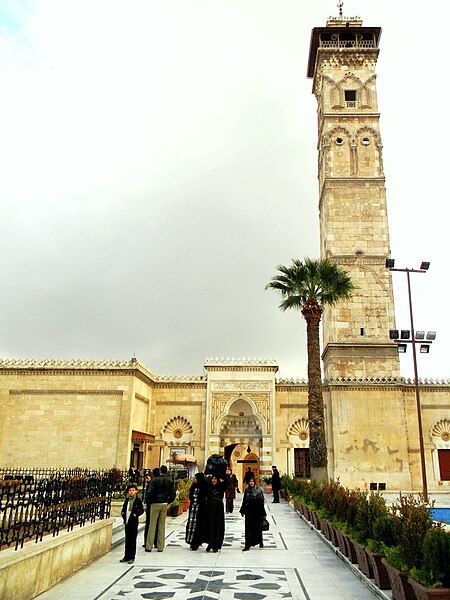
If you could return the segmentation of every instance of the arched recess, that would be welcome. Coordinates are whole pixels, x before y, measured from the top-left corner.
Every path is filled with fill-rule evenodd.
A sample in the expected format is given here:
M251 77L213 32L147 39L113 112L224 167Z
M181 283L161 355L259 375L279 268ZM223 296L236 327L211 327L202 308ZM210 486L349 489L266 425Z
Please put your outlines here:
M301 477L310 477L309 447L310 443L309 430L309 422L306 416L300 416L293 420L287 429L286 434L290 444L288 452L288 472Z
M327 154L326 165L326 170L329 175L333 177L347 177L352 175L352 165L350 144L351 138L350 132L344 127L338 126L326 133L330 142Z
M233 420L246 419L250 421L252 417L255 424L256 424L259 431L259 435L264 435L266 432L266 425L263 417L259 414L256 406L252 399L240 393L239 395L231 398L227 403L222 414L218 419L215 425L216 434L221 435L224 424L232 422Z
M163 441L181 446L190 444L193 436L193 429L191 423L183 416L178 415L168 420L161 430L161 437Z
M435 478L437 481L446 482L450 485L450 420L446 418L442 418L436 422L430 429L430 436L434 446L432 453L433 469Z
M381 145L379 135L377 131L370 127L366 126L361 128L356 132L357 148L357 172L359 176L367 177L380 176L382 173L381 158Z

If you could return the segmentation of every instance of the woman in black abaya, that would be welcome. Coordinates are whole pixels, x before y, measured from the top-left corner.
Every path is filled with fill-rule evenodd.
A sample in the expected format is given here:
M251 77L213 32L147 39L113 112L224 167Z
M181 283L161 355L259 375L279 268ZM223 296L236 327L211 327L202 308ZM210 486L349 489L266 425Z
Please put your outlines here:
M244 493L243 501L240 510L241 515L245 517L245 545L242 551L248 551L250 547L258 545L261 549L263 545L262 529L261 527L263 518L267 516L264 506L264 499L262 491L256 487L254 477L249 479L248 485Z
M212 475L211 481L207 493L206 511L207 535L208 545L206 549L207 552L211 551L216 552L221 549L224 540L225 524L224 505L223 501L224 495L224 487L223 483L219 481L218 475Z
M190 486L189 497L190 501L188 521L186 527L186 533L185 540L190 546L192 550L197 550L200 545L206 540L205 524L206 508L206 488L207 484L203 473L198 473L195 475L196 481Z

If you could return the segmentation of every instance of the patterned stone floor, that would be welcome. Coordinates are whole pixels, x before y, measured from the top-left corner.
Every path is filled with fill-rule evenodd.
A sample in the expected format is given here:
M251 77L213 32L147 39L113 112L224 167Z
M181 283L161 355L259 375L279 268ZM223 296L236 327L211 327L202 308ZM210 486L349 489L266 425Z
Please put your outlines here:
M224 546L219 553L206 553L204 546L194 553L184 542L185 515L167 519L165 551L161 553L145 553L142 547L142 532L139 537L137 558L133 565L119 563L124 547L118 547L91 565L39 596L39 600L166 600L277 600L283 598L294 600L373 600L374 595L300 518L287 503L272 504L268 495L266 508L271 531L264 533L264 549L254 548L242 554L244 521L237 513L226 515L226 532Z

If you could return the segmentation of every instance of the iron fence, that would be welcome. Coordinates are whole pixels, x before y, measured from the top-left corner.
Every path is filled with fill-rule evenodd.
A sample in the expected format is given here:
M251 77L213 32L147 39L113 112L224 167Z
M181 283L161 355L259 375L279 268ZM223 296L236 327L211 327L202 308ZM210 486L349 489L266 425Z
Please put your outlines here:
M1 475L11 477L0 480L0 550L14 545L16 550L29 540L41 541L44 535L51 534L55 537L62 530L70 531L77 525L82 526L89 522L110 517L112 495L117 486L119 477L113 471L95 472L67 474L75 470L56 471L48 475L49 470L40 469L36 470L30 469L22 473L10 471ZM47 471L47 476L41 476L43 471Z
M52 479L68 477L84 476L89 477L96 476L100 476L112 473L116 474L118 478L122 477L124 481L128 476L128 472L114 468L106 470L97 470L85 468L73 468L69 469L51 468L10 468L0 467L0 481L5 480L9 480L26 481L31 482L42 479Z

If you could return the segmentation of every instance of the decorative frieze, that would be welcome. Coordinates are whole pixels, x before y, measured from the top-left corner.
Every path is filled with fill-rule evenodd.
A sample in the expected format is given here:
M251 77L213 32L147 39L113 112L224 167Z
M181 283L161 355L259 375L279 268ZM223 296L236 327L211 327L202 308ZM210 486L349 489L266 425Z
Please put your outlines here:
M211 383L211 391L235 391L237 392L242 391L271 391L271 381L215 381Z

